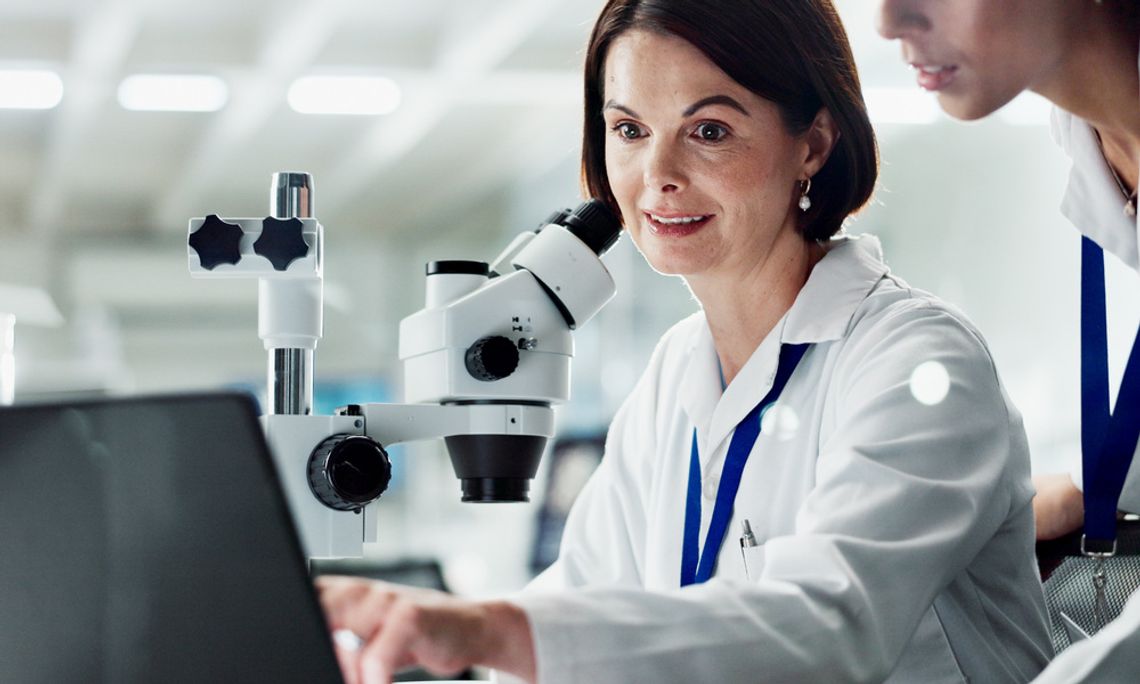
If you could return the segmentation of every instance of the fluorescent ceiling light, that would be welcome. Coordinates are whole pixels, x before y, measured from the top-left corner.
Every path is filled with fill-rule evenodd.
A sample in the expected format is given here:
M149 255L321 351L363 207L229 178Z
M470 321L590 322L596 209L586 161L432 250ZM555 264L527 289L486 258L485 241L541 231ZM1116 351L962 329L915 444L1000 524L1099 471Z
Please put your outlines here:
M130 76L123 80L118 89L119 104L126 109L136 111L164 111L209 112L220 110L227 102L228 90L224 81L218 77L205 75L176 75L139 74Z
M865 91L865 99L872 122L876 124L902 124L921 125L935 123L941 117L939 107L934 96L917 89L879 88L870 88Z
M9 109L50 109L56 107L62 99L63 93L62 79L55 72L46 70L0 70L0 108Z
M297 79L289 88L287 97L290 107L299 113L318 114L380 115L391 113L398 107L401 97L400 89L394 81L383 77L331 76L308 76Z

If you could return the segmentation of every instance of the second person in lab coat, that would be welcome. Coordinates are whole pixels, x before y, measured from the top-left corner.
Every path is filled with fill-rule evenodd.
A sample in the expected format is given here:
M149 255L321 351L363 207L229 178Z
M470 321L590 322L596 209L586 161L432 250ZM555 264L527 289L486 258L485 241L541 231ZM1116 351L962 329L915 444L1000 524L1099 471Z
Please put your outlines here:
M961 313L889 273L876 238L838 235L844 220L870 197L877 171L876 149L847 40L830 0L610 0L596 24L586 56L584 174L588 191L617 209L632 239L655 271L684 278L702 309L669 330L609 430L605 458L570 513L559 560L527 593L508 602L464 602L352 579L323 579L319 584L331 626L355 630L368 642L361 652L340 652L347 674L383 682L395 668L416 662L442 670L482 663L537 682L849 681L854 682L1026 682L1034 677L1051 655L1035 561L1029 461L1020 417L1008 402L983 339ZM747 519L756 545L738 541Z
M1140 170L1140 5L1136 0L964 0L952 3L941 0L879 0L879 30L885 37L900 40L903 57L914 69L919 86L936 94L941 107L954 118L974 120L989 116L1028 89L1053 103L1052 135L1073 163L1060 209L1084 237L1082 250L1094 274L1101 250L1140 271L1140 226L1137 222L1137 189ZM1041 683L1126 682L1140 679L1140 591L1135 591L1119 617L1093 637L1069 648L1036 680ZM1109 459L1083 447L1105 443L1109 423L1082 418L1082 453L1073 453L1071 472L1037 476L1037 535L1048 540L1081 528L1085 519L1081 456ZM1126 476L1106 483L1119 487L1118 509L1140 513L1140 452L1133 437L1119 442L1114 457L1132 457ZM1081 368L1095 368L1095 358L1104 368L1103 402L1107 405L1108 373L1104 341L1082 340ZM1134 420L1119 398L1136 390L1138 377L1125 372L1116 377L1120 386L1113 410L1114 418L1126 424ZM1083 382L1081 401L1073 397L1073 411L1081 410L1085 390L1097 397L1097 381ZM1086 302L1090 309L1111 305L1101 295ZM1099 515L1082 533L1102 531ZM1089 285L1104 278L1091 275L1083 280ZM1140 359L1139 340L1130 355ZM1104 313L1096 324L1104 331ZM1108 583L1120 581L1110 573Z

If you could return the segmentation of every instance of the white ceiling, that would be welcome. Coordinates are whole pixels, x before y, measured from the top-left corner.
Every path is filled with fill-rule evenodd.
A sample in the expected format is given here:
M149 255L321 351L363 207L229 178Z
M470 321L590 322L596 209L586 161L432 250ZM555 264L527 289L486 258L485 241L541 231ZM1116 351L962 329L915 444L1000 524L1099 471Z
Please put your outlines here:
M493 192L523 169L545 162L539 156L555 148L569 154L573 141L560 140L538 145L543 119L574 120L578 55L597 3L586 0L423 0L413 3L331 0L223 2L8 0L0 6L0 67L35 66L59 70L65 85L64 101L53 111L0 111L0 230L16 234L182 232L187 217L213 211L256 214L264 211L268 177L275 170L303 168L318 178L319 212L326 222L364 231L380 211L394 230L412 229L426 218L423 204L405 201L430 189L432 207L450 207L455 193ZM403 106L386 117L318 116L294 113L285 103L286 86L297 76L328 73L386 75L403 88ZM230 87L229 103L217 113L130 112L119 106L114 95L121 79L134 73L207 73L222 77ZM477 173L469 167L488 156L494 161Z

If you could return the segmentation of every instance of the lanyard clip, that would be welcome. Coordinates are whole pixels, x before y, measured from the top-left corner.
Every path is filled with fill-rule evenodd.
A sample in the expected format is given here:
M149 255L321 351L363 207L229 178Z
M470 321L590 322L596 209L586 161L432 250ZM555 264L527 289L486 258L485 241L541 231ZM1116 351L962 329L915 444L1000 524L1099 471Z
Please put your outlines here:
M1109 546L1109 541L1100 539L1088 539L1086 535L1082 534L1080 549L1082 555L1087 557L1099 559L1111 558L1116 554L1117 548L1117 541L1115 538L1111 540L1111 546Z

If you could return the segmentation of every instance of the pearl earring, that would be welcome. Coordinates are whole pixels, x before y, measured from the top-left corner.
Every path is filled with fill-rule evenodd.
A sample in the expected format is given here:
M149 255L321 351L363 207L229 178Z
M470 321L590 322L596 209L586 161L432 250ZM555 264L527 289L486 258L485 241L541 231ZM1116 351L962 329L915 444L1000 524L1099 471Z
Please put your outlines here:
M811 177L803 181L803 186L798 204L800 210L806 212L812 205L811 199L808 195L811 187Z

